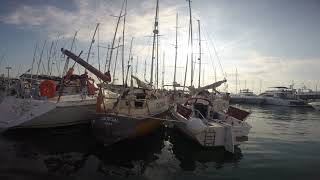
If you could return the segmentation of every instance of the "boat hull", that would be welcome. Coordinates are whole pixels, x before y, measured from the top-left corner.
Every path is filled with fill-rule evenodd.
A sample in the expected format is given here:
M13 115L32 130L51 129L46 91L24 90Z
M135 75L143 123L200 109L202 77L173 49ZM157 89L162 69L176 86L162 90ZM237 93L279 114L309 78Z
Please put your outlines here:
M0 121L0 125L1 129L24 128L47 128L65 126L85 123L89 123L90 119L94 119L95 115L95 107L96 102L95 98L86 99L80 100L75 100L74 96L67 99L57 103L55 99L51 100L22 99L13 97L6 97L0 105L0 114L2 117Z
M156 129L159 128L163 121L160 118L167 116L167 111L165 111L152 116L147 118L136 118L128 116L116 115L111 114L102 116L97 119L92 121L92 128L97 139L97 140L105 145L110 145L126 139L130 139L146 135L152 132Z
M310 105L315 109L318 111L320 111L320 102L312 102L308 104Z
M305 107L309 105L304 102L305 101L294 99L285 99L270 97L265 97L265 103L263 104L270 105L284 106L291 107Z
M73 106L65 107L57 107L54 109L46 113L20 125L14 128L46 128L57 127L74 125L79 124L83 124L90 123L90 120L94 119L96 117L95 112L95 104L90 105Z

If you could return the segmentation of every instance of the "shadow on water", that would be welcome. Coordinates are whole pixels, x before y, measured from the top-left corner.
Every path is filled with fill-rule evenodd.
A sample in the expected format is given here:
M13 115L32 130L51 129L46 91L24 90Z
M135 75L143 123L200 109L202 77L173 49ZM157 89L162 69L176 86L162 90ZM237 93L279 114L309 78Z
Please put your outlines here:
M205 166L209 162L214 162L217 169L221 168L224 164L229 163L236 165L242 158L241 150L237 147L234 155L227 152L222 148L206 149L192 142L180 133L172 129L160 128L155 132L147 136L131 140L124 141L111 146L105 147L98 143L93 136L90 127L86 126L76 126L69 128L50 129L40 130L14 130L6 132L0 136L0 148L3 153L0 156L0 179L62 179L72 177L78 179L85 179L89 178L98 179L102 179L106 177L139 177L144 174L147 168L156 164L159 158L167 158L163 151L164 149L168 149L174 157L174 161L179 164L181 169L187 171L194 171L199 163Z
M174 129L168 131L169 140L172 144L172 151L177 159L180 161L180 167L184 170L188 171L192 171L196 169L198 162L206 166L206 163L210 162L214 162L216 169L222 168L225 164L233 164L235 167L242 158L242 154L240 148L236 146L234 154L225 151L223 147L215 147L205 148L193 141L180 132Z

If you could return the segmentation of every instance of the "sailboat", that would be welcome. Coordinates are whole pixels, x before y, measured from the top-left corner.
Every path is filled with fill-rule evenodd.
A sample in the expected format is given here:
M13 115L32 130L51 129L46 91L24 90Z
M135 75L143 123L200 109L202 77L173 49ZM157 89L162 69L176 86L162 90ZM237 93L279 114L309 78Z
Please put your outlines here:
M194 72L192 45L192 29L191 6L190 0L188 0L190 16L189 31L189 36L191 48L191 83L189 87L188 86L190 98L186 100L183 104L177 103L174 106L171 110L171 117L175 120L174 124L178 129L192 140L205 147L210 147L223 146L228 152L234 153L234 146L246 141L251 127L245 120L250 114L250 112L234 107L229 106L229 99L228 95L223 97L214 95L213 93L209 93L208 89L212 89L215 93L220 93L215 89L227 81L226 80L218 81L203 87L200 86L201 68L201 46L200 25L200 21L198 21L199 31L199 77L198 88L193 87L193 70ZM185 79L186 81L187 66L186 64ZM187 63L188 65L188 58Z
M112 87L120 94L116 99L104 97L103 94L104 89L101 89L97 102L97 113L99 117L96 120L92 121L92 125L94 133L99 141L106 145L108 145L119 142L119 141L145 135L153 131L161 125L164 119L162 118L167 114L169 107L167 97L162 95L155 86L153 80L154 74L153 70L156 51L156 41L158 37L158 0L157 0L153 36L153 45L150 81L147 83L141 80L137 77L133 75L132 64L129 65L130 60L132 60L131 47L130 49L130 55L128 62L127 75L123 85L116 88ZM156 76L156 87L158 84L158 76ZM127 80L131 83L128 87ZM131 46L132 48L132 39L131 41Z
M88 120L94 117L94 113L96 101L96 91L93 82L90 85L89 92L84 94L82 90L84 88L80 82L80 76L76 75L72 75L73 78L78 77L79 79L72 79L66 84L63 92L59 93L60 82L46 79L34 79L34 84L32 85L27 81L20 80L16 82L16 90L17 94L12 96L5 96L0 105L0 112L1 116L0 125L0 129L21 128L45 128L65 126L90 122Z
M156 94L154 89L150 89L149 86L144 83L136 77L132 75L130 87L124 88L121 94L116 98L109 98L104 96L103 94L104 89L101 88L96 107L98 118L92 121L92 128L98 140L107 145L126 139L144 135L151 132L156 128L159 127L163 120L162 117L167 114L168 108L168 101L166 98L160 97ZM107 82L109 77L95 69L79 57L67 50L62 50L63 53L80 64L86 67L99 78L106 82ZM138 87L133 87L133 80L136 80Z
M0 105L0 113L1 117L0 122L0 129L5 130L15 128L48 128L65 126L86 123L90 123L89 120L95 118L95 113L97 90L98 90L93 79L88 76L87 72L81 75L77 75L73 73L75 64L66 72L64 78L48 75L39 75L38 73L43 51L42 50L36 74L24 74L15 82L14 89L15 94L4 97ZM76 31L72 42L71 49L76 36ZM66 63L66 68L69 61L67 58Z
M223 98L215 96L216 97L211 96L209 92L204 90L207 88L211 89L220 86L224 81L220 81L201 88L193 89L194 95L183 104L176 104L172 110L171 108L171 115L176 120L175 125L185 134L203 146L213 147L216 146L224 146L227 151L234 152L234 145L238 145L247 140L248 135L251 127L245 120L250 114L250 112L231 106L229 106L228 101Z

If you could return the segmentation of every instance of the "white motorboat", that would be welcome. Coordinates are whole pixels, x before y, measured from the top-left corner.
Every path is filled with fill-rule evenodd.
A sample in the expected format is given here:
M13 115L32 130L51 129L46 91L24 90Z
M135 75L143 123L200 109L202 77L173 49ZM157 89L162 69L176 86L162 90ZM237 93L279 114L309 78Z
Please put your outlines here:
M304 101L296 98L295 95L295 91L292 89L285 87L274 87L273 86L274 90L269 90L259 95L260 96L264 98L264 104L271 105L285 106L292 107L309 106Z
M318 111L320 111L320 101L317 101L308 103L310 105L315 109Z

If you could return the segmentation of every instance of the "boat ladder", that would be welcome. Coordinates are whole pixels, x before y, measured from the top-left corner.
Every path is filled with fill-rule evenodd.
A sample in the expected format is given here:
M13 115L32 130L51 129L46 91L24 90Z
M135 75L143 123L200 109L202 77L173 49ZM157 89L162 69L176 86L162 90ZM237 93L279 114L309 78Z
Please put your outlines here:
M204 136L204 143L203 141L204 146L214 146L215 139L215 135L216 131L215 133L214 129L209 128L209 129L205 131Z

